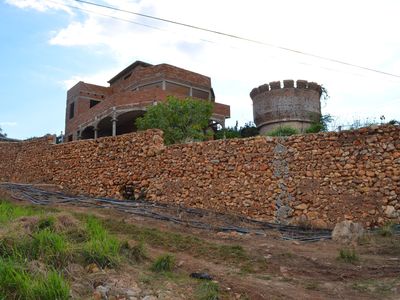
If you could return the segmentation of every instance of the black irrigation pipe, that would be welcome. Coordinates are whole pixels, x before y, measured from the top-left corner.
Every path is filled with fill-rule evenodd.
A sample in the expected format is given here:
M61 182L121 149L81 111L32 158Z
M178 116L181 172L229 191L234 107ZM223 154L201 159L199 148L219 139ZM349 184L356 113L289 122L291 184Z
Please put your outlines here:
M195 228L223 232L236 232L242 234L248 234L253 233L259 235L264 235L266 230L272 230L279 231L282 235L282 239L287 240L295 240L309 242L331 239L331 231L323 229L307 229L296 226L271 223L255 220L240 216L237 216L195 208L187 208L179 206L161 203L156 203L144 200L131 201L123 200L117 200L109 198L91 198L83 196L70 196L60 192L52 192L33 187L32 185L9 183L0 183L0 185L19 195L12 197L19 200L24 199L38 205L61 204L70 204L88 207L93 207L107 209L115 209L122 212L174 223ZM214 226L206 222L194 220L193 217L210 217L217 222L223 223L223 226ZM188 215L186 219L178 218L175 216L182 213ZM230 224L228 223L243 223L250 226L243 227ZM163 213L153 211L157 209L163 211Z

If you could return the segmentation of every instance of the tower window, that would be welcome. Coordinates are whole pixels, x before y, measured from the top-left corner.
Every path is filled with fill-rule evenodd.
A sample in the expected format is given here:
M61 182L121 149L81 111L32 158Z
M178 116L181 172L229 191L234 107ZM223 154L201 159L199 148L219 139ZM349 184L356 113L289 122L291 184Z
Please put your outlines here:
M74 116L75 103L74 102L70 104L69 109L69 119L72 119Z

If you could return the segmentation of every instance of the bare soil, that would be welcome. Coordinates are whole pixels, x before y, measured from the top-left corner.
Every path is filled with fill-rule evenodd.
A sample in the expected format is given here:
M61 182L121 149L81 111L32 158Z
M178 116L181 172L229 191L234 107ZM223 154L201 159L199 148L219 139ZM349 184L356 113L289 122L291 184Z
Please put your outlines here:
M282 240L279 232L271 230L260 234L244 234L219 232L191 228L167 222L102 208L78 207L74 205L57 205L53 206L62 211L77 214L93 214L103 219L109 227L110 231L128 241L137 242L138 238L130 229L132 225L139 230L154 230L168 235L175 234L174 238L189 236L195 238L204 244L210 245L210 249L223 245L236 245L244 248L245 258L230 258L229 253L225 256L217 255L212 251L204 253L195 248L200 244L188 244L187 248L164 243L156 240L149 242L145 241L150 257L149 261L135 267L125 265L116 270L107 270L98 275L103 281L113 279L119 282L137 282L141 289L157 290L158 299L195 299L196 281L190 279L189 274L196 272L205 272L211 275L220 286L220 299L400 299L400 236L385 237L370 233L356 245L341 245L330 240L311 242L305 242ZM172 277L155 276L148 270L152 259L161 254L166 252L175 254L177 264ZM77 280L73 285L86 289L93 285L95 275L83 272L76 275ZM354 248L358 258L351 262L346 262L338 258L341 249ZM7 195L3 190L3 196Z

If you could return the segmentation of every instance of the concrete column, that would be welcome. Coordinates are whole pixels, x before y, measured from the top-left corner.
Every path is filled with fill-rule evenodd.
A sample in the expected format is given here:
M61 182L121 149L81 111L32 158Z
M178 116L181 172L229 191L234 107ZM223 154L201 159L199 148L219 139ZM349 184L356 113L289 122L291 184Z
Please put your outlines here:
M117 132L116 128L117 124L117 120L118 119L114 118L110 121L112 121L112 136L116 136Z
M98 129L96 126L94 129L94 139L97 139L98 137Z

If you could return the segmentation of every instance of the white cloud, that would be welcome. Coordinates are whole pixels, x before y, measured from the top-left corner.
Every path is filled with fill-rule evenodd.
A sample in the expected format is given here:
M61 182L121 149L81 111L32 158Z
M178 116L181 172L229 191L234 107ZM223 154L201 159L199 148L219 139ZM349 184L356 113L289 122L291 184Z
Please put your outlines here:
M17 7L25 9L28 8L34 9L42 12L47 11L52 9L61 10L65 11L70 13L71 12L69 8L55 1L37 0L6 0L5 2L11 5L13 5Z
M14 127L18 125L18 123L16 122L0 122L0 126L3 127Z
M362 70L260 44L252 43L148 19L130 14L108 10L65 0L57 0L57 2L68 3L103 14L158 28L154 29L94 14L74 15L70 24L53 35L49 44L73 47L88 46L108 50L116 64L112 70L77 75L64 81L69 88L79 80L105 85L107 80L136 59L156 64L165 62L211 76L218 101L231 105L233 125L237 119L242 123L252 119L252 108L249 93L252 88L270 81L288 79L304 79L324 84L332 96L324 110L333 114L339 114L345 119L350 119L355 115L378 117L382 114L388 114L388 118L400 118L399 102L392 102L400 97L399 79ZM285 0L277 1L255 0L245 2L222 0L185 1L173 0L166 1L154 0L131 1L127 0L106 0L107 4L119 8L152 15L211 29L234 34L270 44L282 46L389 72L400 73L400 40L394 38L400 26L400 20L397 15L400 10L400 1L388 0L383 4L368 0L305 1ZM42 10L60 8L49 6L46 0L7 0L10 4Z

